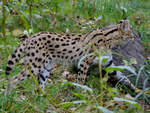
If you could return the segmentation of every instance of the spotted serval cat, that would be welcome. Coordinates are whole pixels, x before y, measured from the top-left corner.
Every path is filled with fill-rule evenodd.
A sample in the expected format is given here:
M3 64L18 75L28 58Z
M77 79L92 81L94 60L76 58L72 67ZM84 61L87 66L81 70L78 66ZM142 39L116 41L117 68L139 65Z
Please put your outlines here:
M100 51L101 51L105 48L110 49L117 43L124 40L133 38L134 34L132 28L129 24L128 20L123 20L121 22L106 30L100 29L96 29L89 32L85 34L63 34L47 32L41 32L33 35L29 38L25 39L8 59L8 63L6 69L6 75L10 74L13 68L20 58L24 58L24 64L30 64L31 68L31 71L33 74L38 76L38 81L40 85L41 88L44 88L46 82L50 75L50 70L55 67L55 65L61 64L68 65L77 65L81 58L86 55L95 51L91 48L90 44L92 44ZM89 67L93 62L95 58L95 56L91 56L86 58L80 63L80 68L78 74L77 80L81 83L84 83L87 73ZM30 77L29 70L27 70L23 69L19 74L10 81L10 85L8 91L10 92L13 87L20 81L22 81L27 78ZM105 66L108 66L112 65L112 60L110 64L110 62Z

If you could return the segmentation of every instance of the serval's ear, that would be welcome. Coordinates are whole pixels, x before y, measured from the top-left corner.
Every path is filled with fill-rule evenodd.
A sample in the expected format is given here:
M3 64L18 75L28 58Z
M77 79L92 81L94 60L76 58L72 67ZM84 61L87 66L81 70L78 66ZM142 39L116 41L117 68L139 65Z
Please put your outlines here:
M122 31L126 32L130 29L129 20L121 20L120 23L120 27Z

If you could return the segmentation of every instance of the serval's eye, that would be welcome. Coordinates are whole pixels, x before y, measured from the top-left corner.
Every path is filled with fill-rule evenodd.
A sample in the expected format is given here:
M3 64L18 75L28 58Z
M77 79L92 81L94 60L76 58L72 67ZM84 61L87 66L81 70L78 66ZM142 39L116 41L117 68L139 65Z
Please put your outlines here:
M122 24L123 22L123 20L122 20L118 23Z

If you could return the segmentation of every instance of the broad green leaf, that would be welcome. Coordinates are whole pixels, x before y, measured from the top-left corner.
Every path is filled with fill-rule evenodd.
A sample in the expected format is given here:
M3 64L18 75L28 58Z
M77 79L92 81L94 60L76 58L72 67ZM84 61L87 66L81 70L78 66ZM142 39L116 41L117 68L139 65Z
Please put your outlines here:
M93 92L92 88L87 87L89 86L79 84L77 83L64 81L63 80L65 86L66 85L75 86L88 91Z
M132 100L125 99L116 97L114 97L114 100L117 101L122 102L126 102L133 105L134 106L139 110L142 110L141 106L139 106L139 105L136 101Z
M82 89L90 91L92 93L93 92L92 88L87 87L89 86L79 84L77 83L72 83L73 85L81 88Z
M38 3L40 1L38 0L34 0L34 2Z
M104 113L114 113L114 112L107 109L101 106L96 106L96 108L100 110Z
M73 92L73 96L74 95L78 97L83 100L86 100L87 97L80 93L77 93Z
M87 102L84 100L80 100L78 101L73 101L74 104L78 104L85 103Z
M136 83L135 86L137 87L139 79L142 74L141 75L142 70L146 67L144 65L141 67L140 68L137 75L136 79Z
M112 66L105 68L106 73L107 72L114 71L123 71L125 69L131 72L136 75L136 73L134 69L133 69L129 66Z
M114 98L115 101L123 102L127 102L131 104L137 104L137 102L130 100L121 98L115 97Z
M33 16L35 16L37 18L42 19L43 17L41 15L37 14L33 14Z
M65 103L61 103L57 106L61 106L63 108L68 108L74 104L73 102L63 102Z

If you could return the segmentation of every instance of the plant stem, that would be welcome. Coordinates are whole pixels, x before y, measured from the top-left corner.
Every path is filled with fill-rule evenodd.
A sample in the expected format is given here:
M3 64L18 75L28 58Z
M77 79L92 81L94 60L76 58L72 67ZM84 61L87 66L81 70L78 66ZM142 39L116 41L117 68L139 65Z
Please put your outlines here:
M100 106L103 106L103 82L102 73L101 60L101 53L98 54L99 60L99 66L100 80L100 96L101 94L100 99Z
M5 5L6 1L4 0L3 0L2 9L3 16L2 21L2 33L3 35L4 47L6 51L6 33L5 29L6 21L5 9Z
M30 26L32 30L32 1L29 7L29 11L30 17L29 16L30 20Z
M119 6L117 7L116 8L116 22L118 22L120 18L118 18L119 16L119 14L120 2L119 0L116 0L116 6Z

